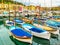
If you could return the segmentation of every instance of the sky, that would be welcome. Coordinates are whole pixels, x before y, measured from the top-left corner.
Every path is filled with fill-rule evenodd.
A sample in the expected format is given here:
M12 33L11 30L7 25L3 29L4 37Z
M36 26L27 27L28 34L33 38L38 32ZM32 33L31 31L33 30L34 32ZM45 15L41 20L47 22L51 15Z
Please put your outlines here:
M13 0L19 2L20 2L26 5L36 5L34 6L38 5L39 7L39 5L43 7L51 7L60 6L60 0Z

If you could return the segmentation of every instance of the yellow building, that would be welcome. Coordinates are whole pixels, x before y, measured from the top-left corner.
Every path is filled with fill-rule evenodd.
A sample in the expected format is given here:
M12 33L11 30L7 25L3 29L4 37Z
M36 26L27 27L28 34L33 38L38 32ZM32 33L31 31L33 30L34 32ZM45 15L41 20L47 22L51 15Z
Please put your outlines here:
M35 11L35 6L31 5L29 6L31 11Z
M35 11L35 6L31 5L29 6L24 6L24 10L28 10Z
M28 6L24 6L24 10L28 10Z

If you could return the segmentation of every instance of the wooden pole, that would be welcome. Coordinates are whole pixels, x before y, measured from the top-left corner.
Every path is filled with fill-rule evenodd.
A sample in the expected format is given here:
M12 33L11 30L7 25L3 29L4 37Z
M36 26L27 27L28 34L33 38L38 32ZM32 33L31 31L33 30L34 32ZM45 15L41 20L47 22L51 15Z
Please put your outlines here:
M33 44L33 38L32 31L30 29L31 36L32 34L31 41ZM29 10L31 11L30 8ZM28 1L30 2L30 0ZM30 5L30 3L28 4ZM32 45L31 43L30 45Z

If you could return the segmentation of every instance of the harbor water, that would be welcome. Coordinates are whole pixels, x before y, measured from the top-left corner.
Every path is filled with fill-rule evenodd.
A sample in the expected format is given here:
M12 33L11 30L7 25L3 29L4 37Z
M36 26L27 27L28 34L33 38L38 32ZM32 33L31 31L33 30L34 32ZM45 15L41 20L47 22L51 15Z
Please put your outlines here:
M5 26L4 27L3 21L0 21L0 45L30 45L32 44L24 43L26 42L21 42L13 38L11 37L13 36L9 36L8 29L9 31L9 28ZM60 35L57 37L51 37L51 39L49 40L47 40L33 36L32 45L55 45L60 45Z

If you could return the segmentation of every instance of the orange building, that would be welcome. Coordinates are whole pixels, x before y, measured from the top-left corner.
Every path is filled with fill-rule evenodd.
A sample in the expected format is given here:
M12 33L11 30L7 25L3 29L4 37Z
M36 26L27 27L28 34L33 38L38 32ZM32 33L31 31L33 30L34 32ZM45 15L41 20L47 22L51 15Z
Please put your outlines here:
M36 10L43 11L44 9L42 7L38 6L36 6Z

